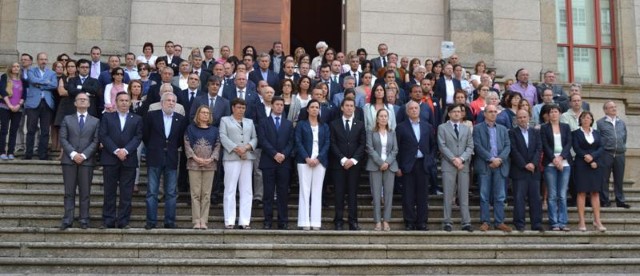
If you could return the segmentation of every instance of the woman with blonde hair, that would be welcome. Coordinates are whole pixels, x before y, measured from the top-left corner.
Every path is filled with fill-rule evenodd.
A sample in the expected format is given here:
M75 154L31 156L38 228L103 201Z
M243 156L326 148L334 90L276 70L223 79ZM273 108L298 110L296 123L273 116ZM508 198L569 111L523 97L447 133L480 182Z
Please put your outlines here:
M22 116L24 102L26 98L26 91L20 75L20 63L14 62L7 69L6 73L0 77L0 160L13 160L17 134ZM8 132L8 145L6 142Z

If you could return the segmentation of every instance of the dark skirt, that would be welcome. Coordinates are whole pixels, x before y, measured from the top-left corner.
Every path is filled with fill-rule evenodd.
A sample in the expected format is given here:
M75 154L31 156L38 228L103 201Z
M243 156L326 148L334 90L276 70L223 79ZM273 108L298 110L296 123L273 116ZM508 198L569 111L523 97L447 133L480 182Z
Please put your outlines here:
M602 169L601 170L602 163L596 162L599 166L595 169L591 168L591 166L582 159L575 159L572 169L576 191L580 193L584 192L585 193L598 192L601 190L603 178L601 173Z

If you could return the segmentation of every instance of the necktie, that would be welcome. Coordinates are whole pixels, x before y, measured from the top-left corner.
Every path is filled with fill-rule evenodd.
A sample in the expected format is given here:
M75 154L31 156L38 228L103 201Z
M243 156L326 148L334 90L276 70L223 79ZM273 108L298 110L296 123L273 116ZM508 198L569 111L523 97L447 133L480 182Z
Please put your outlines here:
M210 102L209 107L211 112L213 111L215 104L215 100L214 98L210 98Z
M195 72L194 73L198 75L199 75L199 70L195 70Z
M189 102L193 102L192 101L194 97L194 94L196 94L192 91L191 90L190 95Z
M275 117L275 124L276 130L279 130L280 124L280 117L278 116L279 117Z
M81 80L81 84L85 84L84 83L86 79L86 77L82 77Z
M337 76L333 76L333 82L339 82L337 80Z
M79 129L82 130L85 124L85 122L84 115L80 115L79 124Z
M241 90L239 92L239 97L244 100L245 99L244 92L245 91Z
M454 124L454 131L456 135L456 138L459 138L459 135L458 124Z
M382 57L382 66L385 67L387 66L387 61L386 57Z
M345 129L347 134L351 133L350 132L349 120L346 120Z

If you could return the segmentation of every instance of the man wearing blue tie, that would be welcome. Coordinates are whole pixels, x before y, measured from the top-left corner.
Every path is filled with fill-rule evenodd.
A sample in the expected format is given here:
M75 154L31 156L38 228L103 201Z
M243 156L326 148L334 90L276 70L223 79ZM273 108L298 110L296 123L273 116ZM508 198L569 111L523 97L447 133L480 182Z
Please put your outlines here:
M57 88L58 82L55 72L47 67L48 58L46 53L42 52L37 54L37 66L29 69L27 73L29 81L29 86L27 90L27 95L25 103L25 112L27 116L27 130L26 149L24 159L28 160L32 159L34 149L35 135L38 128L38 123L41 127L38 148L38 153L40 160L48 160L49 128L55 107L53 95L53 91Z
M292 122L288 120L283 116L284 104L284 99L276 96L271 101L271 115L267 118L263 119L257 126L258 143L262 149L259 166L262 171L262 175L264 188L263 193L264 229L272 229L272 224L274 191L277 195L278 225L278 229L288 229L288 194L290 173L292 164L290 158L293 148L294 129Z

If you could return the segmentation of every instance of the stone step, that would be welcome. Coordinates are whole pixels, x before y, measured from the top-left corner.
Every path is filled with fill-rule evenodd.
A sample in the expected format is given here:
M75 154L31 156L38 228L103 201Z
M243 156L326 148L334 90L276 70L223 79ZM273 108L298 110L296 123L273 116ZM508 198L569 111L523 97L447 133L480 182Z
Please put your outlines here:
M0 259L0 265L5 273L18 273L22 274L39 273L74 274L78 273L105 274L228 274L250 275L257 274L406 274L538 274L543 266L545 273L555 274L572 273L594 273L598 274L611 273L625 274L640 271L640 259L636 258L617 259L613 258L598 258L588 259L578 258L556 259L454 259L448 260L428 259L402 260L388 259L265 259L261 258L233 259L167 259L154 257L148 258L27 258L5 257Z
M63 231L53 228L31 227L1 227L0 234L3 242L64 242L85 243L89 242L132 243L183 244L224 244L229 245L252 244L275 245L294 244L333 245L363 245L367 244L380 245L482 245L486 246L517 245L608 245L622 244L638 245L637 241L640 237L640 231L610 231L603 233L590 231L586 232L556 232L548 231L543 233L532 231L506 233L499 231L476 232L471 233L460 231L449 232L439 231L392 231L388 232L366 231L333 231L267 230L255 229L251 230L223 229L196 230L192 229L158 229L146 230L141 228L121 229L85 229L73 228Z
M0 200L0 210L4 213L39 214L61 214L63 210L63 198L56 201L46 201L26 200L22 201L14 200ZM640 217L640 205L629 209L613 207L601 208L602 217L631 218ZM146 213L146 204L143 199L132 201L132 214L137 214L142 215ZM373 217L373 207L370 205L360 205L358 208L358 217ZM181 202L176 203L176 211L178 215L191 215L191 208L187 203ZM443 207L438 205L430 205L428 217L442 217ZM90 213L101 213L103 203L101 200L91 202ZM392 217L402 217L402 209L401 205L398 201L392 208ZM262 217L262 206L252 205L252 217ZM469 206L471 217L479 217L480 206ZM569 218L577 218L577 207L568 207ZM222 204L211 206L211 210L214 215L219 213L222 214ZM323 209L323 214L326 216L335 212L334 205ZM298 205L294 204L289 204L289 214L297 214ZM506 206L504 215L508 218L512 216L513 206ZM164 212L164 203L160 201L158 213ZM452 213L454 217L459 216L459 208L454 208ZM345 219L349 209L345 207ZM592 210L587 207L587 215ZM542 211L546 213L546 208Z
M160 257L166 259L219 259L242 258L285 259L447 259L517 259L521 258L536 259L563 258L567 256L574 258L640 258L640 245L636 244L471 244L267 244L259 243L255 244L181 243L151 242L84 242L62 241L60 242L0 242L0 257L45 258L143 258Z
M32 214L0 213L0 227L27 227L50 228L57 229L61 223L62 215L61 207L58 214ZM640 218L622 218L603 216L602 223L606 226L608 231L640 231ZM210 229L221 229L224 227L222 210L218 210L210 213L208 225ZM179 228L185 229L189 229L193 226L190 215L178 215L176 218L176 223ZM441 215L429 218L427 225L432 231L440 231L442 228L443 220ZM131 215L130 227L134 228L143 228L147 217L143 214L141 215ZM373 230L375 224L372 217L360 217L358 220L360 227L364 230ZM404 231L404 222L401 216L397 217L393 217L389 223L393 231ZM101 212L92 212L90 218L91 222L89 227L96 228L100 227L102 221ZM322 229L327 230L333 230L334 225L332 213L322 218ZM260 212L260 216L251 217L251 226L255 229L261 229L264 221ZM297 218L296 214L290 212L289 223L289 229L297 230ZM461 231L461 221L459 217L452 218L454 232ZM574 232L577 232L577 218L569 218L569 225ZM472 217L471 222L477 232L481 222L478 217ZM163 223L163 212L158 212L158 227L162 227ZM591 213L586 213L586 219L588 223L592 221ZM505 223L512 225L512 218L507 216ZM545 227L549 224L545 213L543 220ZM589 233L595 231L590 225L586 225ZM529 221L527 220L526 230L529 231L530 227ZM81 226L76 222L73 227ZM345 221L345 230L349 228ZM274 231L276 225L274 220Z

